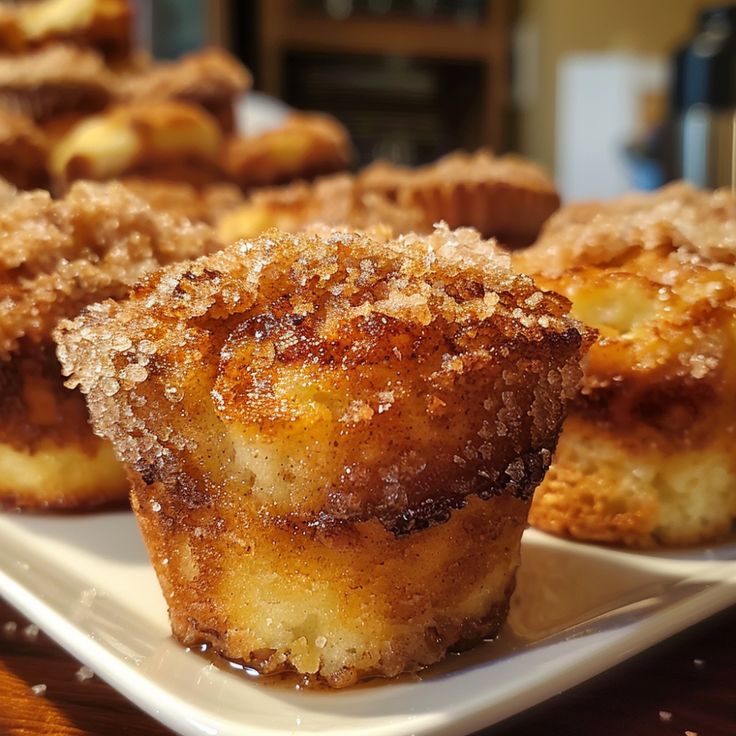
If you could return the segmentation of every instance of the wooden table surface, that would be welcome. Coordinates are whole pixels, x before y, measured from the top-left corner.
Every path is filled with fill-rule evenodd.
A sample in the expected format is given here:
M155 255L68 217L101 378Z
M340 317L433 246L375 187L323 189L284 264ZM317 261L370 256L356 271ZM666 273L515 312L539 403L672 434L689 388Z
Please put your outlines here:
M735 607L691 629L586 684L483 732L484 736L736 736L736 611ZM137 709L103 682L80 668L79 664L0 599L0 735L5 736L85 736L90 735L161 736L170 732Z

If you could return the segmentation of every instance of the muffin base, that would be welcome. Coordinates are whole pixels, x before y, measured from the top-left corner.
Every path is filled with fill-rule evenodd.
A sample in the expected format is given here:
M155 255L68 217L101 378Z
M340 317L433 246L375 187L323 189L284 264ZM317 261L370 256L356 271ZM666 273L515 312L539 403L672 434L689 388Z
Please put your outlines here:
M445 523L398 538L375 521L334 523L315 527L284 518L265 519L242 509L223 508L221 516L204 507L188 510L158 482L149 487L133 473L132 502L167 602L174 636L187 646L205 645L229 659L241 662L265 674L294 671L335 688L344 687L368 677L390 677L440 661L451 647L461 646L495 634L505 619L519 559L520 540L525 524L527 502L506 495L484 501L474 496Z
M676 448L668 451L664 442L659 447L632 426L626 438L612 434L592 421L573 415L566 420L553 463L545 479L536 490L529 518L531 525L543 530L583 540L623 545L635 548L690 545L714 541L728 534L736 517L736 464L732 450L719 443L691 449Z

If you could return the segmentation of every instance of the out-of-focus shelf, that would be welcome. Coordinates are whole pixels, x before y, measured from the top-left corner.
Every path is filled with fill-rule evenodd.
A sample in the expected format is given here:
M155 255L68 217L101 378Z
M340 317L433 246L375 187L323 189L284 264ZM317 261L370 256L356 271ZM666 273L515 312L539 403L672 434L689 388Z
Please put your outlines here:
M490 61L497 61L501 52L505 50L505 44L496 43L494 27L484 24L480 26L446 21L413 20L404 18L380 19L360 16L339 21L304 14L294 22L280 26L274 39L291 50L376 54L395 54L436 59Z
M504 150L508 144L506 122L509 108L510 44L514 0L486 0L483 16L476 22L467 22L449 17L421 18L398 14L389 14L380 17L357 13L344 19L334 19L305 8L296 0L261 0L259 7L260 84L264 91L278 97L285 93L284 72L285 58L291 53L408 57L451 64L474 63L483 69L479 101L481 142L497 150Z

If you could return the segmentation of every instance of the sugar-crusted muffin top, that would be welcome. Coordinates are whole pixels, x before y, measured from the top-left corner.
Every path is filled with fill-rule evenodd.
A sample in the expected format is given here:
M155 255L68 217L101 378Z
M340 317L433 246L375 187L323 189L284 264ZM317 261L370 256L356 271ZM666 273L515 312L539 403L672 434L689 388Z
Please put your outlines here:
M305 315L321 309L325 334L340 320L376 313L424 326L439 318L462 322L477 320L499 313L518 322L518 329L534 339L546 332L565 332L578 323L566 317L570 304L560 296L537 289L530 278L514 272L509 255L471 229L450 230L442 224L429 236L410 234L378 240L359 232L286 234L275 230L253 240L238 242L206 258L175 264L160 271L136 286L128 300L120 303L106 302L89 309L83 322L108 322L105 332L116 326L128 331L132 320L139 320L159 341L157 350L176 346L177 337L163 326L167 324L185 330L188 322L244 314L257 305L265 307L287 297L294 311Z
M376 517L395 531L445 514L472 493L501 493L512 483L520 495L528 494L548 461L566 402L576 391L580 357L591 337L569 314L565 298L539 290L529 278L513 272L508 256L470 229L451 231L442 225L428 236L323 231L289 235L274 230L255 240L238 242L211 256L165 268L142 281L125 301L91 304L76 321L63 321L55 333L67 385L86 392L95 430L113 441L120 456L148 479L209 476L212 493L252 483L253 502L274 515L293 514L303 519ZM290 458L269 467L292 480L268 481L264 464L293 435ZM259 455L262 441L271 449ZM330 468L313 470L323 460Z
M514 255L514 265L533 275L540 287L557 291L571 300L573 315L599 331L599 340L591 347L577 410L601 421L624 436L630 427L647 428L670 442L693 448L717 423L733 432L733 409L723 397L731 395L734 378L733 361L736 339L736 196L725 190L701 191L681 182L649 194L628 195L605 203L571 204L551 219L537 244Z
M736 261L736 196L724 189L713 191L700 190L680 181L651 193L628 195L608 202L572 204L562 209L549 220L540 238L534 246L518 255L517 264L522 270L554 276L574 267L591 265L604 266L614 263L633 249L649 251L660 249L676 255L680 259L734 265Z
M46 339L59 318L74 316L86 304L107 297L123 297L129 286L162 264L213 251L218 245L210 229L156 211L119 184L77 183L63 199L53 200L45 190L10 194L0 200L0 359L5 358L16 349L21 338Z

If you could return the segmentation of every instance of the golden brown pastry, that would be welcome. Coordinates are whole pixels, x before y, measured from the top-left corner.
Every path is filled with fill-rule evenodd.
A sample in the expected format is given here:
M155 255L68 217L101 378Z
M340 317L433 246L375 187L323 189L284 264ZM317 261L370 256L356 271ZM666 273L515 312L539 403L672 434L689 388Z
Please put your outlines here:
M587 540L641 547L693 544L715 540L728 532L736 515L736 237L736 197L725 191L706 192L678 183L653 194L626 196L608 203L573 205L552 218L538 244L515 256L515 266L535 275L538 285L562 293L573 302L573 315L599 330L599 339L590 352L581 394L564 426L553 466L535 495L530 521L539 528Z
M22 189L30 189L48 186L48 174L46 164L49 148L47 139L43 132L35 126L31 119L21 114L0 109L0 177Z
M235 185L228 183L219 183L196 187L185 182L178 182L131 176L120 180L129 190L150 204L153 209L168 212L176 217L187 218L193 221L215 224L224 218L226 214L242 205L244 198L240 189Z
M567 315L568 302L512 272L508 258L472 231L441 228L431 235L392 238L334 231L296 236L273 231L260 238L234 244L215 256L161 270L141 283L126 301L99 303L56 331L60 358L72 385L86 393L96 430L111 440L128 467L133 486L133 504L168 604L174 635L187 646L205 642L223 654L266 672L291 669L339 688L366 676L393 676L437 661L454 645L495 633L506 615L530 496L549 463L566 402L576 390L586 335Z
M186 55L173 62L162 62L136 73L121 76L118 97L124 101L141 101L174 99L201 106L216 119L224 131L230 133L235 129L234 103L237 98L251 87L252 81L250 73L236 58L222 49L213 47Z
M69 45L55 44L42 49L17 56L0 56L0 108L27 115L40 125L44 125L59 117L70 115L87 115L97 112L106 106L111 99L111 77L101 57L92 51L79 49Z
M23 51L53 42L62 41L96 49L111 61L124 60L130 52L133 17L129 3L125 0L25 0L12 5L4 4L0 20L0 51L7 52Z
M59 319L76 315L83 306L98 299L123 296L131 284L162 264L208 252L218 246L209 228L159 214L118 184L78 183L63 199L52 200L47 192L37 191L19 194L3 191L0 197L0 413L0 504L29 508L81 508L126 499L129 486L109 444L92 433L82 394L65 388L50 334Z
M199 107L175 101L161 101L153 103L134 103L114 107L97 116L84 119L55 145L50 156L50 171L59 190L77 179L107 180L131 175L146 176L157 179L181 181L196 185L205 185L221 178L218 160L221 143L221 134L216 121Z
M541 167L520 157L508 155L497 158L484 149L471 154L456 151L432 164L414 169L378 162L364 169L358 177L359 185L368 191L376 191L395 200L399 205L419 208L424 213L426 228L439 221L447 222L450 227L469 226L476 228L484 237L493 237L506 246L512 248L528 245L535 240L543 224L559 206L559 197L552 182Z
M252 193L242 205L225 211L217 222L218 236L223 243L229 243L241 238L255 237L274 227L287 232L299 232L318 224L364 230L380 224L388 225L394 232L403 233L423 230L425 223L422 214L417 208L402 207L377 193L364 191L356 185L355 178L347 174L337 174L317 179L311 185L300 181L281 187L257 190Z
M352 153L348 132L338 121L327 115L315 113L295 113L290 116L281 127L254 136L230 138L223 151L223 166L233 180L245 190L255 187L285 183L297 179L308 179L346 169L349 165Z

